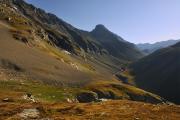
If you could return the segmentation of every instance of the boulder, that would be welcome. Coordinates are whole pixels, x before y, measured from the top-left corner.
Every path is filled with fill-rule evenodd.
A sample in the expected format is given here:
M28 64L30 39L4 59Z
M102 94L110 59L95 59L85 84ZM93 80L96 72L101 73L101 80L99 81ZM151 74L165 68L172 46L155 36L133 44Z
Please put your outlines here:
M86 103L96 101L98 101L98 96L95 92L91 92L87 91L89 92L82 92L77 94L77 100L81 103Z

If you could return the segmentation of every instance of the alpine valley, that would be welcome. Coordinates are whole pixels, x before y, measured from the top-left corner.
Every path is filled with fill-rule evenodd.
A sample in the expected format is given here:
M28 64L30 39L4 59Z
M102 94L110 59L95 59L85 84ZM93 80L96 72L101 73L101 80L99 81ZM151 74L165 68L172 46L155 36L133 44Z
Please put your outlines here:
M102 24L96 25L92 31L87 31L78 29L53 14L45 12L44 10L36 7L22 0L0 0L0 120L103 120L176 120L180 119L180 98L179 94L180 88L180 43L170 46L164 48L160 48L151 54L147 55L134 44L125 40L118 35L112 32Z

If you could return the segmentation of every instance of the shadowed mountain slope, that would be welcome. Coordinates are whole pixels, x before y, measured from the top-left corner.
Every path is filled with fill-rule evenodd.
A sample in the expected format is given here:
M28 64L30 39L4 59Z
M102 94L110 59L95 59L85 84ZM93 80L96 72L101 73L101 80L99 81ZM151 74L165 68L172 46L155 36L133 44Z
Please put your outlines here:
M131 67L135 76L136 76L136 80L137 86L138 86L148 91L154 92L155 93L171 101L178 103L180 103L180 57L180 43L177 43L176 45L166 48L159 50L148 56L143 58L137 62L133 64L132 65Z

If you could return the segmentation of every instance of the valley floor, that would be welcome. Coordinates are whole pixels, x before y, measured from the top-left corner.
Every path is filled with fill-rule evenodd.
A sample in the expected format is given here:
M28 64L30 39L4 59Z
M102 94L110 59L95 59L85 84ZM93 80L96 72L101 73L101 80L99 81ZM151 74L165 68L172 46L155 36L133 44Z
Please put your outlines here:
M28 119L47 120L101 120L179 120L180 118L180 106L170 105L159 105L147 104L139 102L135 102L126 100L112 100L114 101L110 101L95 103L84 103L86 104L78 103L56 103L52 104L44 103L23 103L25 104L17 103L5 103L1 102L0 105L0 120L13 120Z
M152 104L127 100L110 100L102 102L83 103L79 103L76 101L72 101L76 92L80 91L80 88L73 88L69 89L67 88L57 87L41 84L37 82L23 80L21 79L25 79L21 76L16 78L13 74L9 75L5 74L1 74L0 79L1 77L0 84L0 120L180 120L180 106L171 104L170 105L164 104ZM35 101L29 99L27 94L32 94ZM100 86L95 85L100 89ZM20 79L22 81L17 81Z

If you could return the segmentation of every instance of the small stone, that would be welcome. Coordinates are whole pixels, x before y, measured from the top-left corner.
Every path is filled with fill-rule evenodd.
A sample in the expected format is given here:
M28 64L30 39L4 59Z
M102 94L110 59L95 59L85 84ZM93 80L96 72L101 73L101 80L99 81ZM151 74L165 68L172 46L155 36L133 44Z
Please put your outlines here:
M68 98L65 100L69 103L73 103L74 102L70 99Z
M27 119L36 119L40 117L40 114L38 110L36 109L24 109L23 112L22 112L18 115L22 118Z
M11 18L9 17L8 16L7 21L11 21Z
M27 94L23 96L23 99L34 102L36 102L35 98L33 98L35 97L31 95L33 94L28 93Z
M103 112L99 115L102 116L103 116L107 113Z
M135 118L135 120L140 120L140 118Z
M5 98L1 101L6 102L13 102L13 100L8 98Z
M33 96L29 93L27 93L27 97L30 97Z

